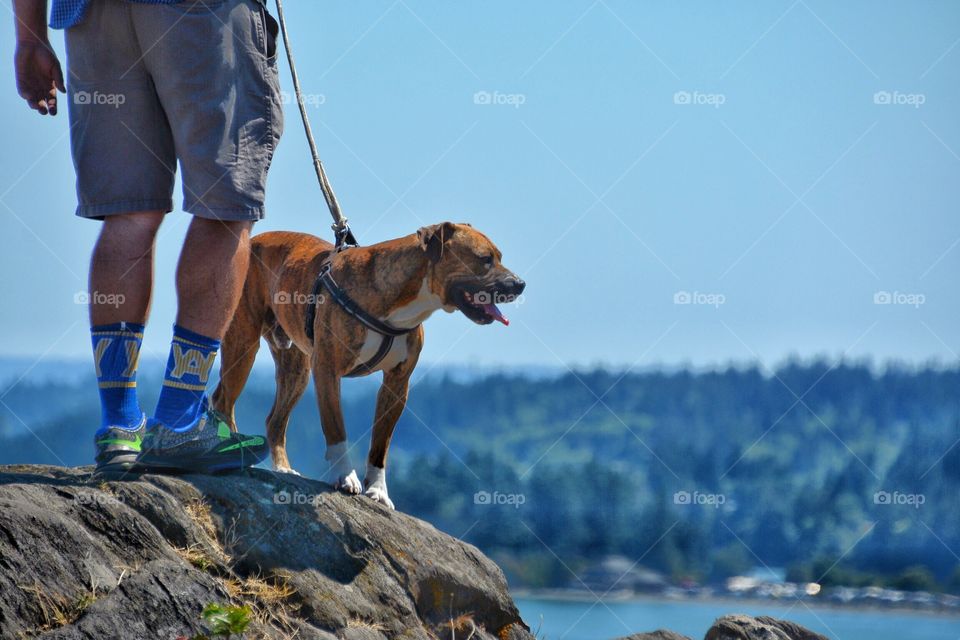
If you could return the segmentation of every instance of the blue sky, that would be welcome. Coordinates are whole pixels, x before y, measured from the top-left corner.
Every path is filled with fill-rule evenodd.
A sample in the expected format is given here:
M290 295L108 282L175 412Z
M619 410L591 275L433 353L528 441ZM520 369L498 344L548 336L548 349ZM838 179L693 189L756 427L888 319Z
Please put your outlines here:
M513 324L477 328L460 315L437 315L428 322L424 362L499 365L711 365L756 359L772 364L792 355L950 362L960 350L957 274L960 267L960 109L960 6L953 2L623 2L388 2L288 2L288 21L322 156L346 213L364 244L395 237L440 220L469 221L499 243L506 263L529 282L523 304L505 310ZM73 299L85 286L86 264L99 224L77 219L65 115L46 120L28 111L16 95L11 64L0 65L0 112L7 124L0 192L0 354L29 356L85 356L89 349L85 308ZM317 188L294 104L287 104L287 128L270 175L267 218L256 230L291 229L329 235L329 220ZM189 216L175 210L161 231L155 303L144 352L164 361L174 312L173 269ZM12 28L0 35L3 50L13 53ZM62 34L52 36L62 54Z

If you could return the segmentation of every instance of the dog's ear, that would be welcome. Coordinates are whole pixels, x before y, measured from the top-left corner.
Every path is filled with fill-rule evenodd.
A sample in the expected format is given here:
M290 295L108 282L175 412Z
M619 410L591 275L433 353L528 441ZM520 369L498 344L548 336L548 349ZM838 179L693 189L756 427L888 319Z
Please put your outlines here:
M451 237L455 230L455 225L451 221L433 225L420 228L417 232L417 234L421 249L426 252L431 262L436 263L441 259L443 252L443 246Z

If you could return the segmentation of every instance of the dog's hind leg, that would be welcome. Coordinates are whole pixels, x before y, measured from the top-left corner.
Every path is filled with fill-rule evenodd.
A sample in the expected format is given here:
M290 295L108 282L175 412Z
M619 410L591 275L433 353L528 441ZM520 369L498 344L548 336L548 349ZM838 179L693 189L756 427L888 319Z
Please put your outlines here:
M237 431L235 415L235 404L248 378L254 363L259 346L262 322L247 311L242 299L221 345L220 381L212 397L213 407L225 415L233 431Z
M295 347L283 348L270 342L270 348L276 367L276 392L274 402L266 422L266 432L274 469L281 472L296 473L290 466L286 451L286 432L291 412L308 385L310 372L308 356Z

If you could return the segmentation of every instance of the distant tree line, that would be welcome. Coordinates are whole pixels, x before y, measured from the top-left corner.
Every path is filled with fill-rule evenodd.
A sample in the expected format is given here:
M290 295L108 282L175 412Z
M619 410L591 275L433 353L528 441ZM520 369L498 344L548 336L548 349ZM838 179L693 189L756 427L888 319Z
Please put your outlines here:
M956 554L960 549L960 367L887 367L879 371L863 363L790 362L769 373L754 366L696 373L688 370L629 373L599 369L541 379L505 373L468 380L436 376L415 386L394 440L388 479L393 500L401 510L424 519L493 555L516 584L568 587L588 566L609 555L622 555L679 581L712 582L764 565L786 568L790 578L827 584L882 585L908 589L960 590ZM90 435L98 417L95 386L19 383L3 400L12 410L0 409L0 462L90 463ZM317 478L324 472L323 445L314 399L308 394L294 412L288 438L292 462L300 471ZM344 409L351 438L364 441L373 416L375 386L367 382L348 387ZM259 380L246 389L237 412L242 429L260 433L274 393L268 381ZM355 463L361 469L366 442L359 442Z

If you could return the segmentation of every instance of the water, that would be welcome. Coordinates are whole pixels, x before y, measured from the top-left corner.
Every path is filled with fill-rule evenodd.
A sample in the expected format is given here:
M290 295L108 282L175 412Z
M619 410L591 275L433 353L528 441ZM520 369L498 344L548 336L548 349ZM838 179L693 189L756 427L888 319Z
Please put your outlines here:
M549 600L523 597L515 599L524 620L544 640L607 640L639 632L667 629L686 635L695 640L701 639L716 618L730 613L744 613L750 615L766 615L790 620L835 640L960 640L960 617L950 617L908 612L888 612L807 607L799 602L794 605L733 602L676 602L651 599L611 602L603 604L579 601Z

